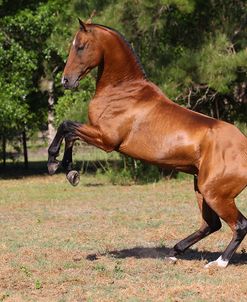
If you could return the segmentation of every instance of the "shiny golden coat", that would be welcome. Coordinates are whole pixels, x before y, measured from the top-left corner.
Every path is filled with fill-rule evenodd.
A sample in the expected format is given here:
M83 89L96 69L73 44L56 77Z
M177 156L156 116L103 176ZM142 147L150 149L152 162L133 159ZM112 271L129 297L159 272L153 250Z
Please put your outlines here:
M186 109L171 101L162 93L158 87L148 80L134 53L121 35L115 31L104 26L92 24L88 25L80 21L80 29L75 36L63 74L63 83L65 88L72 88L77 86L80 79L84 76L93 68L98 66L98 75L95 96L90 102L88 116L89 124L82 124L67 122L62 126L49 149L49 167L52 172L63 137L66 139L66 149L63 162L65 167L69 168L72 161L71 152L74 140L79 139L104 150L108 152L115 150L133 157L164 167L172 168L195 175L195 190L199 206L202 213L202 224L200 229L177 244L173 250L172 257L182 252L193 244L221 227L220 218L229 225L233 232L233 238L221 257L215 262L220 266L226 266L232 255L247 232L247 220L238 210L233 199L247 186L247 139L235 126Z

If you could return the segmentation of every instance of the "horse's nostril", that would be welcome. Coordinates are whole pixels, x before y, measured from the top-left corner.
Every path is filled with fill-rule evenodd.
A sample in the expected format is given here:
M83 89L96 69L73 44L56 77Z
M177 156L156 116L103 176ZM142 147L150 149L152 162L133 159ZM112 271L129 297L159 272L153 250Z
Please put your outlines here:
M63 76L62 79L62 81L61 81L64 86L65 87L66 87L69 81L68 78L67 78Z
M68 79L67 78L63 76L62 78L62 82L63 84L68 82Z

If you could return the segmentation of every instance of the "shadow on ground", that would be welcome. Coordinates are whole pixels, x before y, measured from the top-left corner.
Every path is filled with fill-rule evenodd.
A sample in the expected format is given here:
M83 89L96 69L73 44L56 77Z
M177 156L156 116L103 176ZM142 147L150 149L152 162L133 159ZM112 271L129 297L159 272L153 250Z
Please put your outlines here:
M29 176L39 176L48 174L47 167L47 162L45 161L37 161L33 162L29 162L29 166L28 169L25 168L23 163L22 162L12 163L7 163L5 167L4 166L0 166L0 179L18 179Z
M118 250L109 251L105 253L97 254L90 254L86 256L86 259L90 261L94 261L98 259L103 256L110 256L115 258L122 259L133 257L137 259L147 258L160 259L166 259L169 255L172 249L167 247L134 247L134 248ZM191 260L203 260L212 261L217 259L221 254L220 252L203 251L199 251L196 249L188 249L185 254L177 257L178 259ZM238 264L247 264L247 254L245 251L241 253L237 253L232 257L231 263Z
M7 163L6 166L0 165L0 179L18 179L29 176L37 176L48 175L47 165L47 161L36 161L32 162L30 161L27 170L22 162L11 163ZM95 174L98 169L106 165L106 161L100 161L78 161L74 163L73 168L77 170L83 172L81 173ZM56 173L65 173L64 169L61 166ZM107 161L112 165L117 165L119 161Z

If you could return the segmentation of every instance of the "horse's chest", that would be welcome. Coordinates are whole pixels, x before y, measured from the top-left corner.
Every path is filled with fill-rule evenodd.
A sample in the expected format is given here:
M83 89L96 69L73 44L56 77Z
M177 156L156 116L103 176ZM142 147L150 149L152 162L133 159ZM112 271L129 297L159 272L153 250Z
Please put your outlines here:
M106 102L104 99L99 98L91 100L88 112L89 120L92 125L97 126L104 121L111 116L109 116L109 111L111 110L109 102Z
M89 120L92 125L97 127L102 128L105 126L109 127L114 130L114 129L119 127L122 123L125 118L127 110L126 106L125 105L118 102L111 101L107 102L101 102L98 100L94 100L90 103L89 108Z
M95 103L90 104L89 111L89 118L90 124L96 127L100 130L103 140L108 144L115 146L119 145L124 135L126 127L123 127L123 123L127 121L124 116L124 110L120 108L116 108L113 106Z

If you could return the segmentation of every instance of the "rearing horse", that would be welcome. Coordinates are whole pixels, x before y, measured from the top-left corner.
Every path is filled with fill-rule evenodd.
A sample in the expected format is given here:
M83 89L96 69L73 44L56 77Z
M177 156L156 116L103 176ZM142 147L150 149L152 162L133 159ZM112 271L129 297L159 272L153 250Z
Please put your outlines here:
M109 152L114 150L145 161L164 167L168 167L194 175L195 190L198 203L202 216L202 224L198 230L175 245L171 251L170 256L172 260L198 241L221 228L221 219L227 223L233 232L232 239L222 255L215 261L208 263L207 267L212 265L226 267L232 256L247 233L247 220L236 207L234 199L247 185L247 138L237 128L232 125L189 110L178 105L167 98L158 87L148 80L136 56L130 46L120 34L111 28L96 24L86 24L79 20L80 28L74 38L63 74L62 83L66 89L77 87L81 78L85 76L91 69L98 66L98 73L95 96L90 102L88 116L89 124L82 124L70 121L66 121L61 124L53 141L49 148L48 168L51 175L55 173L60 163L56 160L63 139L65 139L65 150L62 164L68 172L67 177L73 185L78 183L77 172L72 170L72 148L75 140L81 140Z

